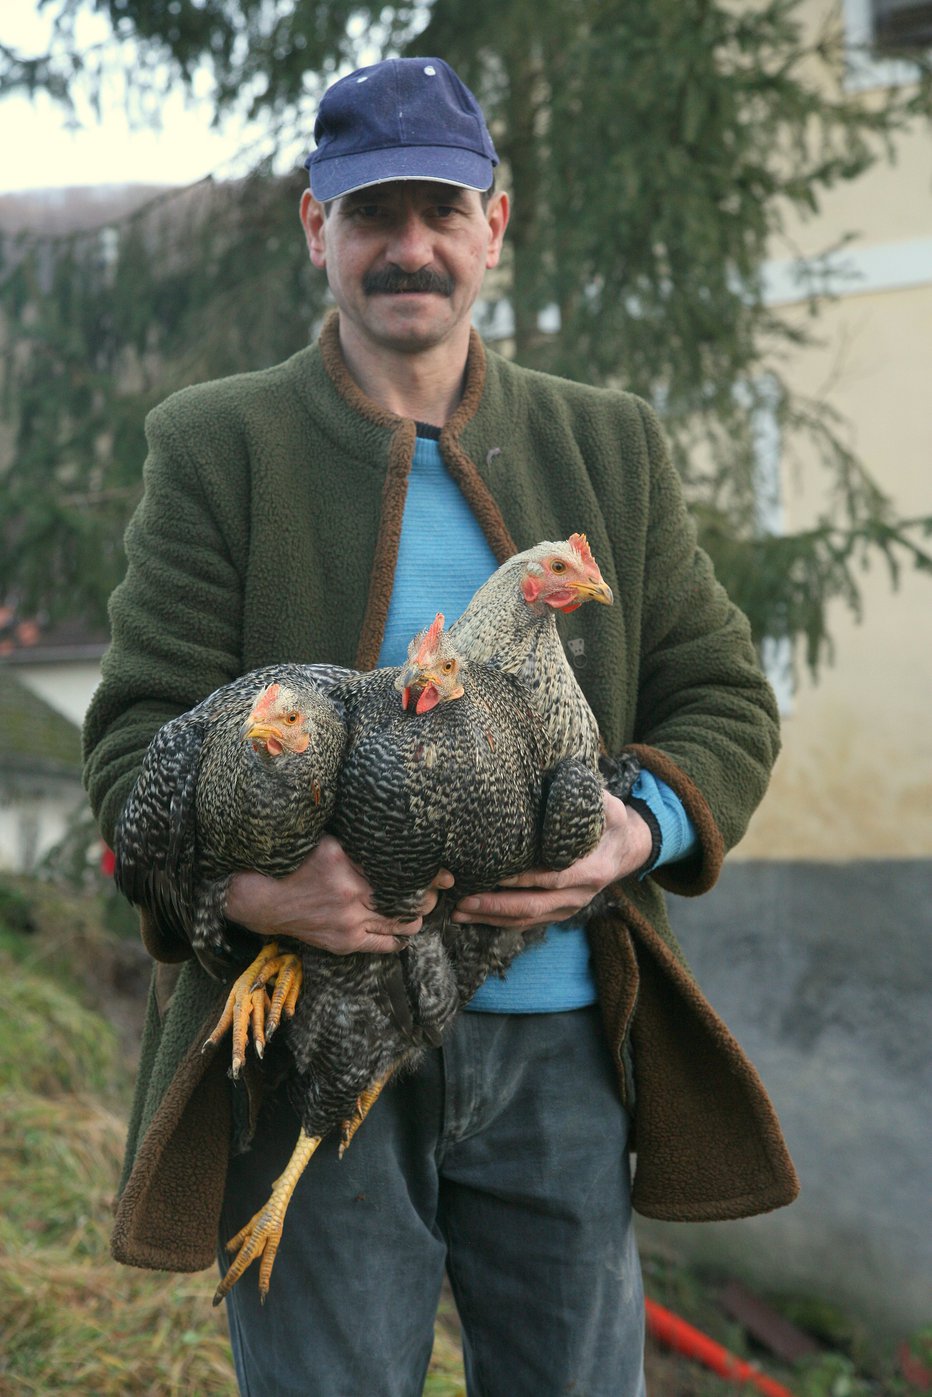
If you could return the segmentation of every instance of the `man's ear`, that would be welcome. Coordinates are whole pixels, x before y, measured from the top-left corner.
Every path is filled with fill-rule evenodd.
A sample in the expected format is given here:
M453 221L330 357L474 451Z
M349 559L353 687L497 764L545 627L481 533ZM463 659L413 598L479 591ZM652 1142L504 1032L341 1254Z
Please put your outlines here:
M301 197L300 208L300 218L304 231L311 262L316 268L324 268L326 264L325 241L325 217L323 205L316 200L309 190L305 190Z
M487 253L486 268L496 267L500 259L504 236L510 213L510 206L507 193L500 191L492 195L486 210L486 217L492 234Z

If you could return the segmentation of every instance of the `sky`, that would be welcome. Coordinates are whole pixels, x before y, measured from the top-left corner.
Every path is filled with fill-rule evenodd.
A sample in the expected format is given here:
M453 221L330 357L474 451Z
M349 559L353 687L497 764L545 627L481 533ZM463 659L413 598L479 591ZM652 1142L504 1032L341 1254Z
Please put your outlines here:
M218 131L211 128L212 109L207 101L186 99L180 91L169 96L160 109L161 131L131 124L125 109L124 92L113 84L105 95L102 121L86 105L80 109L81 127L70 130L67 111L45 97L0 97L0 193L41 188L119 183L188 184L210 173L221 176L237 173L241 169L240 152L254 141L257 133L233 119ZM0 0L0 42L30 57L44 52L50 24L39 12L37 0ZM79 38L82 48L103 40L110 30L100 15L84 14L79 17Z

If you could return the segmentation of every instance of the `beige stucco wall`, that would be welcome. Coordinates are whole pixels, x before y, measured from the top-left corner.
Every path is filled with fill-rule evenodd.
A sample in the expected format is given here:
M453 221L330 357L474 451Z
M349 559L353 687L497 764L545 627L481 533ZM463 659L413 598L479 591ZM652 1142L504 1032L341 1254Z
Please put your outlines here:
M831 613L835 658L814 683L801 665L791 711L784 721L785 745L768 796L737 853L738 857L829 859L930 856L932 847L932 576L904 571L897 591L879 560L863 578L864 617L859 625L840 604ZM797 353L787 366L787 379L800 392L822 395L850 424L849 441L902 518L932 514L932 135L925 125L898 141L897 160L826 196L819 216L792 226L790 241L804 254L818 253L846 233L858 232L852 255L867 251L870 275L825 309L815 326L823 345ZM805 527L820 510L822 473L806 453L795 463L784 459L782 477L787 528ZM910 268L919 270L910 285L889 289L905 265L908 248ZM801 316L801 307L786 306L787 315ZM786 257L786 244L773 250L776 257Z

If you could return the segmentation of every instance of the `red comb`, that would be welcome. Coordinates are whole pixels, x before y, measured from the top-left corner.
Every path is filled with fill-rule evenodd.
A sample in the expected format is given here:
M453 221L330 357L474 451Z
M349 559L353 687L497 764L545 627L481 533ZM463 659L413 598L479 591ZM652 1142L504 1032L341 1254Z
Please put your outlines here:
M261 720L268 716L280 695L280 684L276 682L269 685L260 695L253 708L253 717Z
M578 555L584 564L596 565L585 534L579 533L575 533L570 536L568 541L570 545Z
M430 656L437 648L443 631L444 621L443 613L438 612L423 638L416 657L416 664L423 664L427 662Z

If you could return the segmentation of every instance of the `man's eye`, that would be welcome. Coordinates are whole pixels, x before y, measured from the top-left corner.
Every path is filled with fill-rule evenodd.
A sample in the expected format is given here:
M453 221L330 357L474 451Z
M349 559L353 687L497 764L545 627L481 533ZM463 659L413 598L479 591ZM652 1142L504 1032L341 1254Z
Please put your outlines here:
M352 205L348 211L348 217L362 221L367 221L379 218L383 212L382 206L374 203Z

